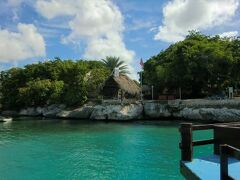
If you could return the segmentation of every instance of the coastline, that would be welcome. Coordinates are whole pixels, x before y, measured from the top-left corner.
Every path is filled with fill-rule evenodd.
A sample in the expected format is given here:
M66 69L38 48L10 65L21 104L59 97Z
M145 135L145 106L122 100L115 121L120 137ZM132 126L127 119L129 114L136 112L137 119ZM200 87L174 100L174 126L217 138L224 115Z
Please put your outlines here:
M31 107L22 109L19 111L2 111L1 114L3 116L13 116L17 117L21 116L34 117L39 117L67 119L74 119L78 120L82 119L99 120L105 121L109 120L114 121L122 121L143 120L150 119L154 120L179 119L193 121L208 122L206 121L225 122L240 121L240 100L235 99L219 100L191 99L187 100L181 100L159 101L130 101L122 102L115 100L107 101L107 100L97 103L89 102L80 107L69 108L62 104L60 105L53 105L42 107Z

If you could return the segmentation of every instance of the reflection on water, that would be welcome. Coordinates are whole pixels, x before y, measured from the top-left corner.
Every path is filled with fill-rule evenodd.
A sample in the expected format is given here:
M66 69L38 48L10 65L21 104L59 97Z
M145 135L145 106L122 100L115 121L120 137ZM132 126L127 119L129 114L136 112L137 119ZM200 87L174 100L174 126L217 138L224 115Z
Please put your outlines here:
M179 140L178 123L174 122L165 122L153 124L151 123L114 123L65 121L45 120L30 120L26 121L16 121L0 124L0 157L1 161L0 166L1 177L5 179L181 179L178 168L179 162L179 155L178 144ZM207 132L205 136L210 135Z

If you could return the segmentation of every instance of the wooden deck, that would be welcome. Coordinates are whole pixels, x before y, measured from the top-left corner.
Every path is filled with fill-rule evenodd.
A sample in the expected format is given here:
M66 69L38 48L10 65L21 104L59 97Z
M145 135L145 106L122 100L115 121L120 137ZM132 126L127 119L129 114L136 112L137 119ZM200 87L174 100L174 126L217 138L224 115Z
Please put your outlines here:
M181 164L182 174L186 177L192 177L189 179L193 179L212 180L217 180L221 179L220 176L220 157L217 155L211 155L213 156L202 157L194 159L191 161L182 161ZM240 179L240 161L234 158L229 158L228 163L229 173L228 173L231 178L234 179Z
M215 180L222 179L220 180L236 179L240 179L240 150L237 148L240 148L240 123L220 124L198 125L193 125L190 123L183 123L180 128L181 136L181 141L180 145L181 153L180 170L183 176L187 179L206 179ZM207 145L208 144L214 144L214 151L212 155L204 157L193 158L193 146ZM206 130L209 129L213 130L214 138L205 140L198 141L194 141L192 137L194 130Z

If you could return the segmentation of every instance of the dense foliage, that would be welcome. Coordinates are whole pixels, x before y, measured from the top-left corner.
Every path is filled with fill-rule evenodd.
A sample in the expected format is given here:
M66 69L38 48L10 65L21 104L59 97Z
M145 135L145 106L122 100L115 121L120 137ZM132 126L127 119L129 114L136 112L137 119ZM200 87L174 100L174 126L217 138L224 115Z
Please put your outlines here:
M234 38L234 39L206 36L197 32L191 32L184 41L179 42L172 45L170 47L149 59L144 65L143 80L143 84L154 85L155 95L161 94L167 91L175 94L180 87L185 97L200 97L218 93L224 90L229 86L239 87L240 83L240 38ZM31 106L40 106L48 104L64 103L69 106L80 105L84 103L88 98L98 98L101 86L106 79L112 72L115 67L119 67L120 73L128 73L127 66L119 58L113 57L107 57L101 61L87 61L81 60L77 61L67 60L62 61L59 57L51 61L41 62L35 64L27 65L23 68L12 68L6 71L2 71L0 75L0 102L4 109L10 109Z
M99 94L99 87L106 79L109 76L110 72L101 61L82 61L84 60L77 61L67 60L63 61L58 58L54 60L45 62L40 62L36 64L27 65L23 68L13 68L9 70L1 72L1 94L2 92L1 103L4 109L10 109L31 106L39 106L48 104L63 103L69 106L80 105L86 101L88 97L92 97L97 98Z
M217 36L212 37L201 34L197 32L190 32L190 33L185 40L172 45L170 47L149 59L145 64L144 69L144 83L150 85L154 85L157 91L161 93L166 89L171 92L175 92L179 87L186 96L190 97L200 97L221 92L227 88L225 87L232 86L236 87L239 85L240 75L240 39L236 38L232 39L228 38L221 38Z

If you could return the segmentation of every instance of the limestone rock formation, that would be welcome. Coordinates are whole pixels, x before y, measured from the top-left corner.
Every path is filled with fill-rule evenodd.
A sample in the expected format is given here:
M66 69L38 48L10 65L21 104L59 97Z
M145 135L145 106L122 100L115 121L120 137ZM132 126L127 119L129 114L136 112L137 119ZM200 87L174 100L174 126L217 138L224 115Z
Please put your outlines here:
M111 105L112 104L106 105L107 104L99 105L95 106L92 113L90 117L90 119L99 120L131 120L138 119L142 117L143 107L141 103L134 103L132 104L127 104L123 105L119 104Z
M184 108L180 113L180 115L181 113L183 118L193 120L199 120L203 121L206 120L222 122L227 122L240 121L240 110L238 109L219 108L202 108L196 109L188 108Z
M28 108L20 110L19 115L22 116L41 116L42 114L42 107L40 111L40 107L37 108L32 107L30 107L32 108Z
M144 103L144 110L145 116L149 117L150 118L154 118L169 117L171 116L171 112L169 110L169 105L165 103L165 104L158 102L160 103L152 102L146 102L148 103Z
M76 109L70 110L63 110L58 113L57 114L56 116L60 118L67 118L82 119L89 119L93 110L93 107L91 106L84 106Z
M53 105L48 106L42 109L42 114L44 117L55 118L57 114L65 108L65 105L62 104L60 105L53 104Z

